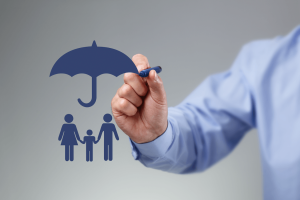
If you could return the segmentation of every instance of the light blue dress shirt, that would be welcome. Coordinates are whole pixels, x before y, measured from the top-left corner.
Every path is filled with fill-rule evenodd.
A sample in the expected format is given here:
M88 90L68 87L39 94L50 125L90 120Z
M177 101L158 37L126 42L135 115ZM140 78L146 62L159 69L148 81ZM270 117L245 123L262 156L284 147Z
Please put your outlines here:
M244 46L238 56L230 70L209 77L201 84L178 106L169 108L168 119L168 127L165 133L152 142L141 144L131 142L133 157L148 167L175 173L189 173L202 171L211 166L231 152L243 137L247 131L253 128L257 128L260 142L264 184L264 198L268 200L300 200L300 194L300 25L286 36L267 40L254 41Z

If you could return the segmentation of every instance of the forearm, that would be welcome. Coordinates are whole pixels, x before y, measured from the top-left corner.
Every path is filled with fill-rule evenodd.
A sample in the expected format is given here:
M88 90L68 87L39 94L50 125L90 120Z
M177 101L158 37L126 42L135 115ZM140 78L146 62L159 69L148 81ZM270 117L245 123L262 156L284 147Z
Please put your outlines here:
M61 140L63 135L63 131L61 131L58 138L59 142Z

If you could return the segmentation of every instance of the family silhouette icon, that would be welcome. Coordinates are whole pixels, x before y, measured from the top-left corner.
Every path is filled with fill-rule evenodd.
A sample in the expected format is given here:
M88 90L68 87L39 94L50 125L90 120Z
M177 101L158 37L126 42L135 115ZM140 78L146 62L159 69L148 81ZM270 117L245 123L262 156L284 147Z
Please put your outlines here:
M87 136L84 136L82 141L80 138L76 125L72 123L74 118L71 114L67 114L64 118L66 123L62 126L58 139L59 141L63 141L60 144L65 146L65 161L74 161L74 145L78 145L77 140L81 143L86 145L86 162L93 162L93 144L97 144L100 140L103 132L104 134L104 160L107 161L107 160L112 161L113 159L113 132L117 140L119 140L119 138L114 124L109 122L113 121L112 120L112 116L109 114L105 114L103 118L106 123L102 124L97 141L93 135L92 137L93 131L91 130L87 130Z

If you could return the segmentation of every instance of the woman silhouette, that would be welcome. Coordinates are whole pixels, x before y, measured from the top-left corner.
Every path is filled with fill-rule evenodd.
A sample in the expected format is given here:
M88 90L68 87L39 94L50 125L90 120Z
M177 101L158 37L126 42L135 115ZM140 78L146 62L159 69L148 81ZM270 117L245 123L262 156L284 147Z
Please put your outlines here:
M78 145L77 140L81 141L75 124L69 124L73 121L73 117L71 114L67 114L64 119L67 123L62 126L60 134L58 139L59 141L62 139L61 145L65 145L65 160L68 161L69 161L69 157L71 162L74 160L74 145Z

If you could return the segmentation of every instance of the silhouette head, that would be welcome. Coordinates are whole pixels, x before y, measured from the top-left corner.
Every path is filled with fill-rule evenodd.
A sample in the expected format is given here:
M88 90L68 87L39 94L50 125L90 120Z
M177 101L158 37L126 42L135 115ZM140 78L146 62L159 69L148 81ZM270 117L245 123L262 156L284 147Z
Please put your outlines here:
M93 134L92 130L87 130L87 135L89 135L89 136Z
M105 114L103 118L105 122L110 122L112 120L112 116L109 114Z
M65 118L64 118L67 123L71 123L73 120L73 116L70 114L65 115Z

